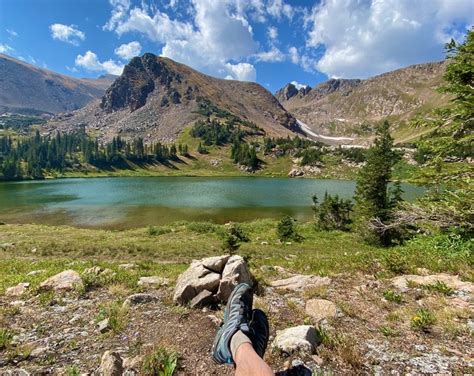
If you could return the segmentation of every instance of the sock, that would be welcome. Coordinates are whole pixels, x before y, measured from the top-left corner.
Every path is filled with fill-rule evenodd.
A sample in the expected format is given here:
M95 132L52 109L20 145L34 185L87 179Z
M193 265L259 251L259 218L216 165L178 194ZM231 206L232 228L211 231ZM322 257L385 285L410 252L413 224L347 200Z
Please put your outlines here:
M252 344L250 339L240 330L239 330L232 336L230 344L230 348L232 356L235 360L236 353L239 346L245 343L247 343Z

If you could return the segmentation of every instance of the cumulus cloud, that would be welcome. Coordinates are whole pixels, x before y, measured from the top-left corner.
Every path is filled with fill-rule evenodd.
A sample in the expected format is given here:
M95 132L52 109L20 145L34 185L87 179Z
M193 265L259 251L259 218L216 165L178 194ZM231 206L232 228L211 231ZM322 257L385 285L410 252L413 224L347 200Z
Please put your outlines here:
M255 57L257 61L268 62L279 62L285 60L285 56L279 49L274 46L268 51L262 52L261 52L255 55Z
M278 38L278 30L277 28L273 26L269 26L267 29L267 34L268 38L272 41L276 41Z
M363 78L412 64L433 60L443 59L443 45L452 37L459 37L459 25L467 26L474 24L474 6L471 0L457 0L455 4L450 0L371 0L367 1L351 0L323 0L320 4L314 7L311 14L306 20L309 25L307 46L313 48L323 47L324 53L314 67L332 77Z
M261 0L244 1L240 0L191 0L193 19L185 21L174 19L157 8L152 8L145 6L131 8L129 3L122 0L110 0L113 7L112 15L105 28L114 30L119 35L131 32L138 32L144 35L161 46L161 55L174 59L210 74L222 77L230 76L235 79L256 80L255 68L245 60L255 54L258 49L258 45L253 38L253 31L245 16L244 9L264 9Z
M85 33L81 31L74 25L67 25L56 23L49 26L51 32L52 38L58 40L77 46L83 41L85 40Z
M0 53L10 53L14 51L14 49L10 46L6 44L0 44Z
M141 47L140 43L136 41L133 41L127 44L123 44L114 50L115 54L123 59L128 60L134 57L139 55L141 51Z
M89 71L94 72L105 72L110 74L119 75L122 73L124 66L112 60L108 60L101 63L97 56L93 51L88 50L84 55L78 55L75 60L75 65L83 68Z
M282 0L270 0L267 5L267 10L270 15L278 19L281 19L283 15L284 16L291 20L295 14L295 10L291 5L287 4Z
M292 83L295 87L295 88L299 90L303 88L307 88L309 86L306 84L301 84L296 81L291 81L291 85Z

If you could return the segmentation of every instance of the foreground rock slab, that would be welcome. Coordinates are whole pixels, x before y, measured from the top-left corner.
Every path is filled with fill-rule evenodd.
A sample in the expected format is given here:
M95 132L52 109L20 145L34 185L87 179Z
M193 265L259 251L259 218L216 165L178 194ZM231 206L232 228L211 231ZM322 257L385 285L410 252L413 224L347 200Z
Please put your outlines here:
M99 374L103 376L121 376L123 372L123 361L119 353L115 352L106 351L102 357L100 366L99 370Z
M29 283L19 283L18 285L11 287L7 288L5 294L6 296L13 297L21 297L28 289L30 285Z
M444 273L438 273L440 274L426 275L404 275L396 277L392 279L392 285L397 288L401 290L407 290L410 282L420 285L430 285L439 282L445 283L449 287L453 289L463 291L472 294L474 293L474 284L470 282L465 282L460 279L459 276L455 276Z
M317 334L315 328L309 325L303 325L289 328L277 332L276 336L273 342L273 348L284 353L289 354L297 352L301 352L310 354L313 353L317 345Z
M311 275L294 275L294 276L284 279L274 281L270 283L270 287L271 286L278 289L295 291L300 290L311 287L324 286L330 285L331 281L330 277L322 277Z
M244 259L240 256L225 255L206 258L201 260L193 261L189 268L178 277L173 298L174 303L185 305L193 301L192 305L200 306L217 301L226 302L234 287L238 284L243 282L251 284L252 280L250 273ZM198 296L200 298L194 301L192 300Z
M40 289L44 291L52 290L58 293L61 292L71 291L75 289L83 288L83 283L82 279L79 274L75 271L71 270L67 270L60 273L49 278L40 284Z

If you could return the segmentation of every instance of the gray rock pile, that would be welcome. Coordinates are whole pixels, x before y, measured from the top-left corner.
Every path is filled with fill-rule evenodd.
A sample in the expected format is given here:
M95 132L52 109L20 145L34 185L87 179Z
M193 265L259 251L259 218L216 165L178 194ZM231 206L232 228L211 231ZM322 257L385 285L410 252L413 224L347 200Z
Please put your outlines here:
M189 268L182 274L179 277L177 281L173 299L175 303L183 305L190 303L191 307L197 307L211 304L219 302L226 302L235 286L240 283L245 283L252 284L252 278L246 263L242 257L237 255L232 256L226 255L221 256L209 257L197 261L193 261Z

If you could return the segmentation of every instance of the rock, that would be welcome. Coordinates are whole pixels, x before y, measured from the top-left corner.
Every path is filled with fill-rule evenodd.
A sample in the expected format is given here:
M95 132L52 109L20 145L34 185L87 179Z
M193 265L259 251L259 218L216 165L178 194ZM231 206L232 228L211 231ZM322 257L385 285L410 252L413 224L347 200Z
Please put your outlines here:
M103 270L102 268L98 266L95 266L90 268L83 270L85 271L81 274L92 274L97 275L101 274Z
M139 287L140 286L147 287L155 287L166 286L170 283L169 279L163 277L157 276L149 276L147 277L141 277L138 282Z
M317 343L317 334L314 326L304 325L299 326L288 328L284 330L278 331L272 345L274 349L287 354L291 354L296 352L313 353Z
M74 289L83 287L83 282L80 276L76 271L71 270L67 270L60 273L49 278L45 281L40 284L40 290L46 291L48 290L52 290L56 292L62 292L74 290Z
M403 291L408 289L408 281L412 282L419 285L429 285L437 283L438 281L445 283L449 287L455 290L463 291L471 294L474 293L474 284L470 282L465 282L460 280L459 276L455 276L444 273L438 273L440 274L426 275L428 276L410 275L404 275L396 277L392 279L392 285L397 288Z
M264 245L269 245L269 242L267 241L263 241L259 244Z
M123 361L123 369L130 370L136 370L136 371L140 370L140 367L143 362L144 356L139 355L131 358L124 358Z
M197 308L201 307L215 303L216 300L212 292L211 292L207 290L203 290L190 301L190 307L193 308Z
M135 294L131 295L124 301L123 306L125 307L142 304L158 301L158 297L155 296L150 294L140 293Z
M431 273L430 272L428 269L424 268L416 268L416 274L417 274L421 276L427 276Z
M224 255L222 256L217 256L205 258L201 260L202 265L206 268L209 269L214 272L217 273L221 274L224 268L230 257L230 255Z
M1 244L0 245L0 249L5 250L11 249L15 247L15 243L3 243Z
M218 299L223 302L226 302L235 286L236 286L240 283L246 283L252 286L252 279L246 263L242 256L234 255L229 258L226 264L222 273L222 277L219 284L219 288L217 294Z
M132 263L124 263L126 264L122 264L118 265L118 268L126 270L129 270L137 268L137 265Z
M217 327L220 327L221 323L222 325L222 320L217 317L218 316L213 315L209 315L207 316L212 323Z
M321 366L322 366L324 362L323 358L319 357L321 356L316 355L312 355L312 359L316 364L316 365L320 367Z
M322 299L311 299L306 302L305 310L306 314L310 316L316 323L324 319L335 318L337 313L337 309L336 305L332 302L328 300Z
M98 323L97 326L100 333L104 333L110 330L111 329L109 325L109 319L107 318Z
M48 347L37 347L32 350L29 357L33 359L42 357L48 353L49 349Z
M270 286L280 289L291 290L295 291L310 287L325 286L329 285L331 283L331 279L328 277L322 277L311 275L295 275L291 277L284 279L271 282Z
M304 176L304 171L298 168L293 168L288 174L289 177L299 177Z
M11 287L7 288L5 294L6 296L13 297L20 297L26 292L30 285L29 283L19 283L18 285Z
M35 270L30 272L25 276L32 276L44 273L46 271L44 270Z
M100 366L99 370L99 374L103 376L121 376L123 372L123 362L121 357L119 353L115 352L106 351L102 357Z
M176 283L176 285L173 300L176 303L184 305L190 301L203 290L214 292L218 289L221 276L217 273L213 272L202 265L201 261L194 261L191 265L185 272L180 275Z

